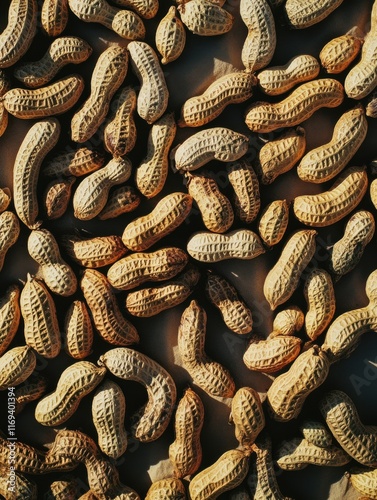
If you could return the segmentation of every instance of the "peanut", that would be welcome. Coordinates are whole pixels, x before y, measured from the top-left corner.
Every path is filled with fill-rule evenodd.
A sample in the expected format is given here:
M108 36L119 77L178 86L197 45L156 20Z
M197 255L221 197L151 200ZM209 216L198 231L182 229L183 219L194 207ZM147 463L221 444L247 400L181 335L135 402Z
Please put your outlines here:
M44 500L76 500L79 492L79 484L77 480L67 477L66 479L62 479L55 481L50 484L48 489L44 495Z
M332 444L332 435L329 431L325 424L317 421L311 420L306 420L300 427L303 436L309 443L321 448L329 448Z
M286 200L275 200L266 206L261 215L258 225L258 231L260 236L267 247L271 247L280 242L284 235L289 222L289 206Z
M355 470L351 471L349 476L352 486L359 492L367 496L367 498L363 497L364 500L377 499L377 493L376 495L377 487L377 469L362 469L360 470Z
M342 172L329 190L318 194L304 195L298 196L294 199L293 206L293 210L296 217L299 221L306 225L317 227L324 227L336 223L351 212L361 201L368 188L368 179L365 167L349 167Z
M363 42L362 38L348 34L347 34L331 39L320 51L319 58L322 65L329 74L338 74L346 70L354 59L357 57L361 49Z
M367 103L365 109L365 115L371 118L377 118L377 100L376 95L377 94L373 93Z
M178 8L182 22L187 28L191 32L197 35L206 36L217 36L229 32L233 26L234 20L234 16L214 2L207 0L188 0L190 1L180 3Z
M259 86L264 93L268 95L280 95L290 90L299 83L309 81L317 77L320 71L320 65L315 57L306 54L292 57L286 64L279 66L273 66L260 71L257 76Z
M130 212L136 209L139 205L141 201L140 197L136 191L132 186L121 186L121 187L114 189L110 191L108 199L104 207L98 215L98 219L105 220L117 217L122 214Z
M155 43L158 51L162 57L161 62L163 64L167 64L176 60L182 53L184 49L186 40L186 34L184 26L181 20L177 15L177 11L175 6L171 6L165 16L161 20L157 27L155 34Z
M104 382L97 388L92 401L92 416L94 425L98 435L98 444L103 453L112 458L117 459L126 451L128 439L124 426L124 422L126 407L126 401L122 390L119 385L109 380Z
M294 335L295 332L299 332L304 324L304 314L301 309L297 306L293 305L277 313L273 321L273 332L269 335L273 337L273 334L282 335Z
M254 221L256 218L260 209L260 192L258 179L252 165L245 160L242 159L238 161L231 163L226 166L226 170L228 175L228 179L233 189L234 193L233 198L235 215L243 222L248 224Z
M267 133L278 129L282 127L292 127L300 124L312 116L314 112L323 107L327 107L331 108L339 106L343 102L344 96L344 90L342 84L336 80L329 78L315 80L302 84L298 87L287 97L281 101L276 103L272 103L260 101L256 101L248 108L245 119L246 124L250 130L260 133Z
M84 359L92 353L93 337L93 329L89 313L87 308L85 302L79 300L75 300L70 305L65 315L64 326L65 351L66 351L68 355L78 360Z
M148 136L147 153L140 165L136 168L135 178L136 186L141 193L149 199L160 193L164 186L167 178L169 165L169 151L175 137L176 131L176 125L173 113L168 113L154 123L152 126Z
M265 417L263 411L262 404L258 392L250 387L241 387L233 396L231 404L231 412L229 418L229 423L235 424L235 436L237 440L242 448L251 448L257 437L263 429L265 425Z
M134 71L140 82L141 87L137 99L137 111L140 117L145 120L148 124L151 124L160 118L166 110L168 104L169 94L164 75L156 53L152 47L145 42L135 41L128 44L127 49L129 52L132 66Z
M199 472L189 483L189 492L191 500L212 500L216 498L221 494L234 488L243 482L248 472L249 468L249 457L251 450L232 449L227 451L220 456L215 463Z
M123 244L120 237L116 235L88 237L84 237L74 234L62 236L61 243L68 256L78 264L85 267L92 268L98 268L112 264L125 255L127 250Z
M193 389L189 388L185 390L183 397L180 400L177 407L174 424L175 438L173 442L169 447L169 458L173 465L175 474L179 478L183 478L196 472L200 466L202 458L202 449L200 440L200 436L203 425L204 417L204 407L200 397L196 393Z
M219 234L203 231L194 233L187 242L187 252L195 259L202 262L217 262L223 260L237 258L237 259L248 260L255 258L266 251L265 250L258 235L251 230L243 229L237 229L224 234Z
M207 271L206 292L213 305L218 308L227 327L233 332L239 334L245 334L251 332L253 323L252 313L243 300L240 298L236 289L232 284L223 277L215 273Z
M20 231L20 226L19 221L17 217L13 212L9 211L5 211L0 214L0 272L4 266L4 262L6 255L11 247L16 243L19 237Z
M113 115L106 125L104 132L104 145L107 151L116 157L125 155L133 149L136 143L137 133L136 127L133 115L136 108L137 98L134 89L130 87L124 87L117 95L112 105Z
M183 311L180 322L178 332L178 347L180 355L182 359L183 366L188 372L194 383L212 397L227 398L232 397L235 392L235 384L228 370L219 363L215 362L205 353L204 348L206 333L207 314L197 301L192 300L187 308Z
M80 285L86 301L91 313L95 327L98 332L103 339L111 344L125 346L139 341L139 337L136 328L122 315L115 295L108 280L102 273L94 269L85 269L81 278Z
M304 286L304 294L308 307L305 317L305 332L311 340L315 340L324 332L331 322L335 313L336 306L334 289L331 277L325 270L317 268L311 271L306 278Z
M362 256L366 246L373 238L375 231L375 222L372 213L365 211L356 211L348 221L342 238L335 243L332 248L330 262L330 270L333 274L336 282L343 276L355 268Z
M1 99L1 95L0 97L0 137L4 134L7 128L8 124L8 113L4 105L4 103Z
M117 260L107 271L107 277L111 285L115 288L121 290L126 290L134 288L148 281L164 281L172 278L182 271L188 262L188 256L186 252L176 247L168 247L149 253L133 253L123 258Z
M276 138L266 142L259 151L259 160L258 169L261 175L261 182L265 185L272 183L278 176L291 170L295 164L299 161L304 154L306 146L305 130L301 127L294 128L289 128Z
M52 220L62 217L67 210L71 195L72 187L76 180L75 176L72 176L62 180L51 180L45 190L43 198L44 209L46 213L47 219Z
M225 233L232 226L234 219L234 214L232 206L228 198L220 190L216 181L210 177L202 175L194 175L190 173L186 173L187 185L189 193L195 201L199 209L204 225L209 231L217 233Z
M64 113L70 109L76 104L84 89L84 79L79 75L72 75L63 78L47 86L36 89L13 88L6 93L2 99L5 109L12 115L20 119L38 119L60 114Z
M103 166L105 161L105 156L102 152L86 147L82 147L75 150L61 153L46 163L42 170L43 175L56 178L61 176L68 177L72 176L77 177L89 174Z
M303 272L315 253L317 231L313 230L298 230L291 235L285 245L277 262L269 272L265 279L263 288L264 294L272 310L275 310L277 306L282 304L290 298L296 289Z
M356 408L351 398L345 392L338 390L333 390L325 393L319 404L320 410L332 434L348 455L363 465L370 467L376 467L377 459L377 434L376 427L366 426L361 422Z
M165 310L169 309L184 302L192 293L200 278L200 274L197 268L192 266L185 270L180 276L161 285L143 289L129 293L126 298L125 305L128 312L133 315L139 317L149 317L154 316Z
M150 19L156 16L159 8L159 0L115 0L114 3L120 6L123 6L135 11L137 14L146 19Z
M248 147L248 138L244 135L224 127L215 127L199 131L187 139L175 149L174 162L175 160L175 168L180 171L189 171L196 170L212 160L216 160L224 162L239 160L247 151Z
M109 191L112 186L120 184L127 181L131 174L132 165L128 158L113 158L103 167L84 178L77 187L73 197L73 203L74 215L77 219L84 220L91 220L99 214L105 206L109 195Z
M6 210L8 207L11 201L11 192L9 188L7 187L3 188L0 188L0 213Z
M89 2L88 0L68 0L69 7L74 14L82 21L90 23L98 23L113 31L121 37L130 40L144 39L145 34L145 27L140 17L135 13L129 10L122 10L112 6L105 0L93 0Z
M42 398L35 407L35 417L38 422L46 426L54 426L59 425L67 421L77 409L82 398L93 390L101 381L105 375L106 371L105 367L99 367L88 361L77 361L64 370L60 376L55 390L50 394Z
M27 245L29 256L40 265L40 273L45 283L52 292L65 297L74 294L77 288L77 279L71 267L62 259L57 241L51 232L46 229L31 230L28 240Z
M15 210L20 220L27 226L32 229L39 225L36 221L39 209L38 204L37 185L41 163L46 155L56 144L58 140L60 132L60 125L56 118L50 118L45 120L35 123L29 130L23 140L17 153L14 165L13 176L13 188L14 204Z
M302 352L295 360L288 371L276 377L267 392L267 400L273 419L282 422L287 422L297 417L301 411L306 399L309 394L323 383L327 377L329 371L330 363L326 353L315 344L307 350Z
M20 287L17 285L10 285L0 299L0 355L4 354L15 336L19 326L21 315L19 302L20 292Z
M73 116L71 122L71 136L73 141L80 143L87 141L95 134L107 115L110 105L110 101L124 80L128 70L128 54L126 48L116 45L109 47L102 52L98 58L92 73L90 94L84 103L80 108Z
M32 373L26 380L15 389L15 398L16 402L15 415L21 413L26 405L31 402L39 399L45 392L47 388L47 382L46 378L40 375L35 375Z
M92 52L91 46L84 40L78 37L71 36L56 38L49 47L47 51L40 60L33 62L29 62L18 66L13 75L28 88L34 88L43 86L50 82L65 65L70 64L79 64L88 59Z
M0 391L4 390L10 387L18 385L25 381L31 374L34 370L36 365L36 356L33 349L27 345L23 345L7 350L7 352L0 357Z
M153 441L159 438L165 430L168 425L172 415L174 406L176 399L176 389L174 381L167 371L159 364L146 355L129 348L115 348L101 355L98 361L99 366L104 366L115 376L127 380L132 380L141 383L146 388L148 395L148 402L135 416L135 423L132 427L132 435L141 442L148 442Z
M37 352L41 355L49 359L54 358L58 355L61 349L61 340L56 308L53 298L44 283L28 273L26 282L21 292L20 301L21 314L24 321L24 333L26 344L30 345Z
M150 213L144 216L139 217L129 223L125 228L122 235L122 240L125 246L131 250L136 251L143 251L148 249L162 238L174 231L177 227L183 223L191 210L192 204L192 197L188 194L180 192L174 192L165 196L158 202Z
M177 478L165 478L157 481L153 483L148 490L146 495L145 500L160 500L164 498L167 499L167 498L177 500L183 500L187 499L184 484Z
M320 22L332 13L344 0L320 0L322 1L306 0L304 2L297 0L287 0L284 9L290 25L292 28L299 29L304 29Z
M243 356L243 361L249 370L257 371L265 373L272 373L277 372L297 358L300 352L302 342L299 338L294 336L278 335L265 339L259 337L255 335L251 337L250 342Z
M228 105L238 103L244 102L252 96L253 88L256 84L256 79L254 75L251 71L240 71L229 73L220 77L210 84L202 94L192 97L185 101L181 109L180 116L178 123L178 127L197 127L205 125L219 116Z
M26 52L29 48L34 38L37 28L37 0L12 0L9 6L8 15L8 23L0 35L0 68L6 68L15 64Z
M41 25L44 30L49 36L54 37L59 36L63 32L67 25L68 21L69 11L68 4L68 0L43 0L41 11Z
M319 183L326 182L333 178L347 166L362 144L367 134L368 126L364 108L360 105L342 114L338 121L336 122L330 142L313 149L302 158L297 168L297 173L301 180L308 182Z

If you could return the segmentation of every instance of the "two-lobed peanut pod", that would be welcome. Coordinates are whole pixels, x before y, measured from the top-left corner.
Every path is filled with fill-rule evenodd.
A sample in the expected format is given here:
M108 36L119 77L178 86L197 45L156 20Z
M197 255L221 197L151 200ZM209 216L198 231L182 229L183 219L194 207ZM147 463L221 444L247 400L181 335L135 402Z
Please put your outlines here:
M15 336L19 326L21 315L19 301L21 288L17 285L13 284L8 287L0 299L0 355L4 354Z
M0 214L0 272L4 265L5 258L9 250L17 241L19 237L20 231L20 226L19 221L17 217L13 212L6 210Z
M64 323L64 329L63 333L65 350L68 355L79 360L84 359L92 353L93 339L93 329L88 309L85 302L80 300L74 300L69 307L65 314Z
M242 158L241 160L227 164L226 168L228 179L234 191L233 198L234 211L236 216L243 222L249 224L255 220L260 210L260 195L259 182L256 174L251 164Z
M265 373L273 373L279 371L293 361L300 354L302 342L300 338L292 335L275 335L266 339L253 335L250 340L249 344L243 356L243 361L249 370Z
M242 448L251 448L257 437L263 429L265 425L265 418L260 397L257 391L251 388L246 386L238 389L234 395L231 402L231 412L229 416L229 422L235 425L235 436L237 440Z
M345 34L331 40L320 50L319 57L322 67L330 74L337 74L346 70L359 53L362 47L363 41L360 37L354 36L351 34Z
M161 20L157 27L155 34L155 42L158 51L162 57L161 62L163 64L167 64L176 60L182 53L184 49L186 41L186 34L184 25L177 13L176 7L173 4L169 9L166 15Z
M190 0L186 2L180 2L178 9L182 21L189 31L197 35L204 36L215 36L224 34L230 31L234 23L234 16L215 2L208 0Z
M20 384L28 378L35 369L37 359L34 350L29 345L23 345L7 350L0 358L0 391Z
M298 0L287 0L284 7L285 13L288 19L290 26L295 29L304 29L318 23L330 15L344 0L306 0L302 1Z
M54 37L58 36L64 31L66 27L68 22L69 12L68 0L43 0L41 11L41 26L48 36Z
M258 225L258 232L264 243L270 248L280 242L284 235L288 225L289 219L289 206L287 200L275 200L266 206L261 215Z

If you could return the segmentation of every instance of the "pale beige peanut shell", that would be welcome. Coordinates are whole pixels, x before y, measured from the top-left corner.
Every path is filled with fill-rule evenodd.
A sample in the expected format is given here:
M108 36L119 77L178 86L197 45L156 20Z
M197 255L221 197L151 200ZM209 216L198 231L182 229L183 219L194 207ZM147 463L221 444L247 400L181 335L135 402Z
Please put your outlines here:
M166 429L170 421L173 411L176 399L176 387L173 379L167 371L158 363L148 356L129 348L115 348L101 355L98 361L99 366L104 366L115 376L125 380L135 381L143 385L147 391L148 399L147 404L140 409L134 417L134 423L131 428L132 435L138 440L142 442L150 442L159 438Z
M3 268L6 256L10 249L17 241L19 237L20 233L20 224L16 214L10 211L6 210L0 214L0 272Z
M207 0L190 0L179 5L178 10L182 21L189 31L197 35L204 36L215 36L224 34L230 31L234 23L234 16L214 2Z
M351 470L349 475L352 486L360 493L367 496L360 500L377 500L377 468L371 469Z
M4 354L15 336L19 326L21 315L19 302L20 292L21 290L19 285L15 284L8 286L0 299L0 355Z
M110 190L107 202L103 208L99 213L97 217L101 220L106 220L117 217L125 213L131 212L137 208L140 205L141 199L136 189L132 186L126 186L121 186Z
M239 388L232 398L231 407L231 412L229 418L229 422L235 425L235 436L241 447L248 448L252 446L260 432L262 431L265 425L265 418L260 397L257 391L250 387L245 386L240 388Z
M47 177L72 177L70 176L78 177L89 174L103 166L105 162L105 154L98 150L83 146L74 150L65 151L50 159L46 163L43 167L41 173Z
M267 373L273 373L279 371L293 361L300 354L302 342L298 337L282 335L277 335L272 338L264 339L254 334L250 339L249 344L243 356L243 361L249 370Z
M5 107L4 104L4 102L0 100L0 137L4 134L7 128L8 124L8 112Z
M330 40L322 49L318 55L322 65L329 74L337 74L346 70L359 53L363 44L363 40L350 34L345 34Z
M92 353L93 341L93 329L88 309L85 302L80 300L73 300L65 314L63 335L64 341L64 345L66 353L73 358L79 360L86 358Z
M176 478L165 478L153 482L146 493L145 500L158 500L164 498L168 498L176 500L186 500L186 491L184 485L180 479Z
M7 187L3 187L5 188L0 188L0 213L6 210L10 204L12 195L10 189Z
M304 324L304 314L298 306L292 305L278 312L275 317L273 321L273 332L268 336L272 338L273 334L282 335L294 335L294 333L300 331Z
M275 200L266 206L261 215L258 225L258 232L264 243L269 247L273 246L280 242L284 235L288 225L289 219L289 206L287 200Z
M72 187L76 180L76 177L72 176L65 179L59 180L51 180L47 186L43 195L43 203L47 219L52 220L62 217L68 208L71 197Z
M260 195L259 182L256 174L251 164L243 159L238 160L238 161L227 164L226 169L229 181L234 191L233 202L235 215L243 222L248 224L254 221L259 213L261 201L260 200Z
M18 385L14 392L15 394L15 404L16 406L15 411L15 415L21 413L27 404L40 398L45 392L47 388L47 379L41 375L32 373L22 384Z
M68 0L43 0L41 11L41 25L43 29L49 36L54 37L59 36L65 29L67 25L68 21L69 13Z
M303 29L318 23L330 15L344 0L322 0L318 1L312 0L306 0L302 1L298 0L287 0L284 7L285 13L288 19L288 21L291 27L297 29Z
M27 379L35 369L37 359L34 350L27 345L10 348L0 358L0 390L4 390L10 387L18 385Z
M150 19L155 17L159 9L159 0L116 0L113 2L117 5L128 8L135 11L137 14L146 19Z
M306 225L314 227L321 227L328 226L337 222L350 213L361 201L368 188L368 179L365 167L349 167L341 173L329 190L318 194L306 195L297 196L294 200L293 205L293 210L295 215L299 221Z
M272 310L276 309L277 306L282 304L289 299L297 288L303 272L315 253L317 231L313 230L298 230L290 236L286 242L279 258L276 263L268 273L265 279L263 288L264 294Z
M177 15L176 7L173 4L169 9L165 16L161 20L157 27L155 34L155 42L158 51L162 57L161 62L163 64L167 64L176 60L182 53L184 49L186 41L186 34L184 26L181 20Z

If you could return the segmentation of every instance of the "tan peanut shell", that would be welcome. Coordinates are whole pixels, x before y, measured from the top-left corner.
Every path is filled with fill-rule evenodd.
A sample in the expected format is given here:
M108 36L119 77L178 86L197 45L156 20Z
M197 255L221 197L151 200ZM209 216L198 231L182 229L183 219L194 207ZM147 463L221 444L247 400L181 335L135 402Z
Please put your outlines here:
M364 425L361 421L355 405L351 398L345 392L338 390L332 390L325 393L320 401L319 406L321 412L333 436L348 455L361 464L366 466L375 468L377 460L377 433L375 427L368 426Z
M295 333L300 331L304 324L304 314L298 306L292 305L278 312L275 317L273 321L273 332L269 336L270 339L274 334L281 335L294 335Z
M68 0L69 6L72 12L82 21L90 23L98 23L113 31L122 38L132 40L143 39L145 35L145 27L141 18L135 13L130 10L123 10L112 6L105 0L93 0L88 4L87 0Z
M101 355L98 362L99 366L104 366L115 376L127 380L133 380L143 385L147 391L148 397L148 403L138 411L134 419L134 424L131 429L132 435L141 442L148 442L153 441L159 438L165 430L168 425L172 415L176 398L176 387L172 378L166 370L158 363L146 355L129 348L115 348Z
M38 422L46 426L54 426L59 425L67 421L73 414L76 410L83 397L91 392L101 381L106 373L106 368L102 367L98 367L89 361L78 361L69 366L61 373L55 389L52 393L42 398L38 403L35 409L35 417Z
M65 479L57 480L52 482L49 487L45 494L46 500L58 499L75 500L79 493L79 484L77 479L68 477Z
M74 106L80 97L84 89L84 79L79 75L75 74L70 76L65 77L49 85L35 89L13 88L6 93L3 98L4 107L10 114L20 119L38 119L63 114Z
M18 385L26 380L34 370L36 365L36 356L34 350L27 345L10 348L0 358L0 390L4 390L10 387Z
M253 324L252 313L245 303L240 297L235 287L227 280L223 277L213 272L208 272L205 288L208 296L213 305L218 308L227 327L233 332L239 334L244 334L249 333L252 329Z
M234 488L243 482L248 472L249 468L249 460L250 450L233 449L225 452L210 466L204 469L195 476L189 483L189 492L191 500L212 500L216 498L221 494Z
M73 202L74 216L80 220L90 220L97 216L104 208L108 199L109 191L111 187L125 182L130 178L132 166L128 158L114 157L106 165L85 177L79 184L76 189L73 196Z
M107 271L107 277L111 285L115 288L121 290L126 290L135 288L144 283L150 281L164 281L172 278L182 271L188 262L188 256L186 252L177 247L167 247L148 253L136 252L132 253L122 258L117 259Z
M8 112L5 107L4 104L4 103L1 99L1 95L0 98L0 137L4 134L7 128L8 124Z
M321 227L328 226L337 222L350 213L361 201L368 187L368 179L365 167L349 167L341 173L329 190L318 194L306 195L297 196L294 200L293 205L293 210L296 217L299 221L306 225L314 227Z
M260 195L259 182L256 174L251 164L243 159L238 160L238 161L227 164L226 169L229 181L234 191L233 202L235 215L243 222L249 224L255 220L260 210Z
M162 57L161 62L163 64L167 64L176 60L182 53L184 49L186 41L186 34L184 26L180 18L178 17L176 8L173 4L169 9L165 16L161 20L157 27L155 34L155 42L158 51Z
M38 215L39 207L37 193L37 186L41 164L46 155L56 144L58 140L60 132L60 124L56 118L50 118L33 124L25 136L18 150L15 161L13 172L13 193L15 210L20 220L31 229L35 228L38 224L36 221Z
M105 164L105 155L100 151L86 147L81 147L77 149L59 154L45 163L42 169L42 174L47 177L72 177L70 176L78 177L86 175L97 170Z
M373 238L375 231L375 221L372 213L364 210L361 210L354 213L347 223L342 238L335 243L332 248L330 260L330 270L333 274L335 282L343 276L353 270L361 259L366 246Z
M277 262L268 273L265 279L263 288L264 294L272 310L285 302L290 298L297 287L300 279L303 272L315 253L317 231L313 230L298 230L290 236L285 245Z
M234 214L232 206L228 198L220 190L216 180L211 177L203 175L195 175L187 172L186 176L188 192L195 201L199 209L205 227L210 231L216 233L224 233L229 230L233 223L234 219Z
M333 445L326 447L319 447L302 438L295 438L284 442L277 450L277 464L281 469L290 471L303 469L309 465L340 467L345 465L351 461L351 457L340 447Z
M66 64L79 64L88 59L92 52L91 46L84 40L78 37L70 36L57 38L52 42L47 51L40 60L33 62L29 62L19 65L14 72L14 76L28 88L34 88L41 87L51 81Z
M20 297L20 305L21 313L24 323L24 334L26 344L32 347L38 353L42 356L49 359L54 358L58 355L61 349L61 339L57 315L56 307L52 296L43 282L28 273L26 283L22 289Z
M169 458L173 465L175 474L179 479L196 473L201 464L202 456L202 450L200 438L204 420L204 407L200 397L193 389L189 388L185 390L181 399L179 400L175 414L174 423L175 438L169 447Z
M192 97L185 101L181 109L180 116L178 123L178 127L196 127L205 125L219 116L228 105L244 102L252 96L253 88L256 84L256 79L254 75L251 71L239 71L230 73L220 77L210 84L202 94Z
M43 203L47 219L52 220L62 217L68 208L71 196L72 187L76 180L75 176L73 176L60 180L51 180L47 186L43 196Z
M344 0L322 0L318 1L312 0L306 0L302 1L298 0L287 0L284 7L285 13L288 19L288 21L291 27L297 29L304 29L320 22L332 13Z
M4 354L15 336L19 326L21 315L19 302L20 292L21 291L19 286L15 284L8 286L0 299L0 355Z
M52 292L65 297L74 294L77 288L77 279L71 267L65 262L61 256L58 244L53 234L46 229L32 230L28 237L27 246L30 257L38 263L40 267L39 269L42 277L45 283Z
M235 259L249 260L255 258L265 252L262 242L258 235L253 231L245 229L237 229L224 234L218 234L207 231L200 231L193 234L188 241L187 246L187 252L196 260L203 262L217 262L223 260L237 258Z
M93 339L93 329L88 309L84 301L78 300L74 300L69 307L65 314L64 323L64 329L63 333L65 344L65 350L67 354L75 359L80 360L86 358L92 353Z
M133 149L135 145L137 137L137 132L134 117L134 113L136 109L137 98L135 90L128 86L121 89L115 97L111 105L112 113L113 113L104 130L104 146L112 155L116 157L125 155Z
M336 307L335 297L335 293L331 277L329 273L323 269L317 268L311 271L306 278L304 286L304 294L308 307L305 317L305 332L311 340L315 340L324 332L331 322L334 316Z
M330 362L325 352L315 345L301 353L295 360L288 371L276 377L267 392L267 400L273 419L280 422L286 422L295 418L299 415L308 395L322 384L327 377L329 370Z
M376 118L377 116L377 99L375 93L372 93L367 103L365 109L365 115L371 118Z
M315 79L318 75L320 71L320 65L316 58L310 55L296 55L285 64L280 66L272 66L261 71L257 74L258 84L261 90L268 95L280 95L290 90L298 84Z
M223 398L232 397L235 392L235 384L228 370L218 362L214 361L205 353L204 348L206 333L207 314L197 301L192 300L187 308L183 311L178 330L178 348L182 360L183 366L188 372L194 383L212 397L218 397Z
M240 15L242 20L248 29L248 33L243 45L241 53L241 59L243 64L247 70L254 72L268 65L274 54L276 46L276 33L274 17L270 6L267 0L258 0L258 2L250 2L246 0L240 0Z
M160 285L129 292L126 298L125 305L128 312L134 316L141 317L149 317L154 316L165 310L169 309L184 302L192 293L200 278L200 271L194 266L188 268L179 276Z
M360 493L366 495L366 497L362 497L362 499L367 500L373 500L377 499L377 469L375 468L373 469L368 469L352 470L350 473L350 481L353 487Z
M276 103L272 103L261 101L254 102L248 109L246 113L245 120L246 124L250 130L260 133L268 133L283 127L293 127L300 124L312 116L314 112L321 108L326 107L332 108L338 106L343 102L344 96L344 92L343 85L335 79L327 78L323 78L304 83L298 87L287 97L281 101Z
M5 28L0 35L0 68L6 68L15 64L26 52L29 48L34 38L37 28L37 10L38 12L37 0L12 0L9 6L8 15L8 22Z
M243 356L243 361L249 370L267 373L273 373L279 371L294 360L300 354L302 342L300 338L293 336L281 335L277 335L272 338L263 339L253 334L250 340L249 344Z
M5 258L10 249L17 241L19 237L20 231L20 226L19 221L16 215L12 212L7 210L0 214L0 272L4 265Z
M326 424L315 420L305 420L300 427L301 433L307 442L321 448L328 448L332 445L333 441L331 432L327 428Z
M52 37L59 36L65 29L67 25L68 21L69 13L68 0L43 0L41 11L41 23L42 27L47 34Z
M135 188L131 186L122 186L110 190L108 198L106 203L102 210L99 213L97 217L101 220L106 220L117 217L125 213L131 212L137 208L140 204L141 198Z
M265 244L269 247L273 246L280 242L284 235L289 222L289 206L287 200L275 200L266 206L261 215L258 225L259 234Z
M5 188L0 188L0 213L4 211L8 208L11 201L11 199L12 195L10 189L7 187L3 187Z
M350 34L345 34L330 40L322 49L319 54L319 57L321 64L329 74L338 74L346 70L359 53L361 49L363 41L359 38Z
M91 313L95 328L103 339L111 344L116 345L125 346L139 341L139 337L136 329L123 315L120 310L115 293L105 275L94 269L86 268L83 273L80 282L80 286L87 304Z
M258 170L261 176L261 182L265 185L272 183L276 178L292 169L297 162L301 159L304 154L306 146L305 130L300 126L295 128L289 128L277 137L266 142L259 151L259 159Z
M165 112L168 104L169 92L161 66L157 55L153 48L145 42L137 41L133 41L128 44L127 49L130 55L130 60L134 71L140 82L140 88L137 99L137 111L140 117L150 124L159 119Z
M102 236L87 237L74 234L63 235L60 241L62 246L69 257L80 265L89 268L98 268L112 264L117 261L127 253L127 250L123 244L120 237L116 235Z
M192 205L192 198L189 194L181 192L174 192L165 196L158 202L150 213L144 216L139 217L129 223L125 228L122 235L122 240L125 246L131 250L136 251L145 251L160 240L160 239L174 231L178 226L182 224L190 212Z
M177 478L164 478L166 479L161 479L154 482L152 484L146 493L145 500L160 500L163 498L168 498L176 500L184 500L187 498L185 488L181 480Z
M211 127L213 128L204 129L191 136L178 146L175 150L174 158L175 162L175 168L180 171L189 171L196 170L212 160L216 160L224 162L239 160L247 151L248 147L248 139L245 135L224 127Z
M197 35L204 36L215 36L224 34L230 31L233 26L234 20L234 16L214 2L207 0L189 0L191 1L181 3L178 8L182 22L187 28L191 32Z
M137 168L135 174L135 180L136 186L141 193L148 198L152 198L161 192L166 182L169 166L169 152L176 134L176 125L173 113L168 113L153 123L148 136L147 150L147 154Z
M128 8L135 11L138 15L146 19L150 19L156 16L159 8L159 0L116 0L113 2L117 5Z
M123 391L120 386L111 380L104 380L97 388L92 400L92 416L94 425L98 435L98 444L103 453L112 458L117 459L126 451L128 440L126 431L124 425L126 406L126 401Z
M238 389L234 395L231 402L231 412L229 418L229 422L235 425L235 436L237 440L242 448L250 448L253 444L259 434L263 429L265 425L265 418L259 394L253 388L244 386Z
M319 183L326 182L333 178L347 166L362 144L367 134L368 126L364 108L360 105L342 114L336 123L333 132L330 142L313 149L303 156L297 168L297 173L301 180L308 182Z

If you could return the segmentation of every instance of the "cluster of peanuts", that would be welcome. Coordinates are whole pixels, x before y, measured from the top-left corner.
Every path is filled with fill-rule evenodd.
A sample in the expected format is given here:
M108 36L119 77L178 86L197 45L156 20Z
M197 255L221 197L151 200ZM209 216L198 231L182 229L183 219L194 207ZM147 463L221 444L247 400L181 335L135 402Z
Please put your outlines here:
M0 270L4 275L13 250L24 235L28 255L37 268L0 290L0 389L4 396L14 386L16 421L28 412L33 424L54 432L47 448L20 439L10 442L5 425L0 435L0 493L6 500L47 499L152 500L269 499L288 499L289 490L276 472L297 471L310 465L341 468L351 487L363 498L377 499L377 427L364 423L353 399L337 386L318 391L315 406L306 400L327 380L333 365L353 354L365 332L377 330L377 269L372 268L365 283L366 305L339 313L338 283L355 271L374 236L377 195L376 164L352 164L377 116L377 1L370 8L365 25L333 38L315 55L300 53L281 65L273 65L281 24L285 30L305 30L342 11L342 0L239 0L185 0L165 2L144 0L11 0L0 8L7 23L0 35L0 143L20 119L29 123L14 160L11 184L0 189ZM242 67L214 79L201 94L187 98L178 111L170 106L169 81L163 68L178 65L195 37L227 37L239 19L247 32L240 56ZM269 335L256 331L253 308L217 263L260 260L268 256L272 263L263 278L262 292L273 321ZM129 440L147 447L162 436L168 441L163 458L169 463L168 472L140 492L135 491L138 480L118 466L120 458L130 456ZM165 366L159 353L143 352L143 340L157 315L168 315L174 307L179 316L174 343L184 382ZM201 433L208 420L208 401L216 400L227 411L234 445L209 464ZM243 354L224 363L207 353L207 316L220 320L224 330L243 344ZM308 149L306 122L320 108L340 108L330 141ZM97 55L89 42L68 32L71 24L100 23L112 41ZM265 202L270 185L293 173L310 193ZM342 236L332 243L320 268L315 257L324 228L338 227L343 223ZM128 382L139 382L147 396L130 420L126 410ZM218 122L228 105L245 113L241 132ZM248 373L259 373L267 383L266 393L259 392L249 380L234 376L233 364L242 364ZM275 441L275 425L298 421L294 435ZM48 40L48 49L38 61L27 58L40 39ZM48 370L60 370L59 359L66 365L53 382L36 367L42 358ZM84 65L92 60L90 82L86 74L70 73L70 65ZM72 425L81 404L85 422ZM220 167L227 179L226 189L217 180ZM34 479L42 475L49 484L48 492ZM81 490L75 472L85 479L86 491ZM138 161L134 151L144 151ZM10 482L10 462L15 476ZM183 129L188 135L179 142Z

